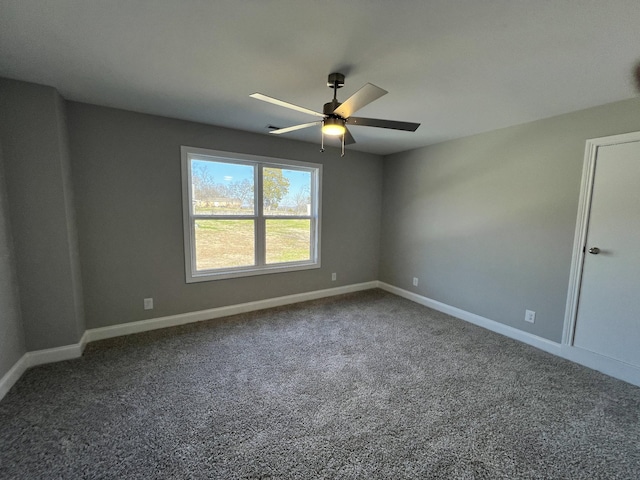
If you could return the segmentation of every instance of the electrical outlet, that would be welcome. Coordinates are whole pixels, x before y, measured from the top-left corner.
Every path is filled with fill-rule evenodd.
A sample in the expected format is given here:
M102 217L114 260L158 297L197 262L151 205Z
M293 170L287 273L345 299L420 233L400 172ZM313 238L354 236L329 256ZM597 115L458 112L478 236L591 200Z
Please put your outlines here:
M413 286L418 286L419 280L417 277L413 277Z
M153 298L145 298L144 301L144 308L145 310L149 310L153 309Z
M525 321L531 323L535 323L535 318L536 314L535 311L530 310L526 310L525 313Z
M336 281L337 277L337 274L336 273L332 273L331 278L332 281Z

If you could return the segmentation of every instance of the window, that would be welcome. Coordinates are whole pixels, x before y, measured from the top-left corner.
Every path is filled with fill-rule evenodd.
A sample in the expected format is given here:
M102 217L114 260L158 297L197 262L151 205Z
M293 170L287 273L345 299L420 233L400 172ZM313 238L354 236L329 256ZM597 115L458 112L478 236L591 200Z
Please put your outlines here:
M314 268L320 268L320 219L321 165L301 162L194 148L182 146L183 205L186 275L186 282L194 282Z

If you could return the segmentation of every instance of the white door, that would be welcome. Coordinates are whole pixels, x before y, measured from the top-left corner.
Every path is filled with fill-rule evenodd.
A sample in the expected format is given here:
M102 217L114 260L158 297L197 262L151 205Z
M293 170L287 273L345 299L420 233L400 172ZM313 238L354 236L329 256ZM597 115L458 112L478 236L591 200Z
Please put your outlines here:
M583 268L577 311L573 346L580 348L632 365L640 367L640 140L624 143L600 146L596 150L591 202L588 220Z

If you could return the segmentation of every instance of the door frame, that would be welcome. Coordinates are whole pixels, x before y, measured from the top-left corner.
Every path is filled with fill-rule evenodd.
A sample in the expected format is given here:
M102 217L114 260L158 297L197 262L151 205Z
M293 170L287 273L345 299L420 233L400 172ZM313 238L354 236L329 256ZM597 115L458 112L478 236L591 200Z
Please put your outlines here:
M578 349L573 345L577 316L586 246L590 211L591 207L597 155L600 147L640 141L640 132L633 132L624 134L588 139L586 142L581 185L571 267L563 332L562 344L564 348ZM621 368L631 367L635 371L634 367L598 354L593 354L580 349L583 355L595 355L592 361L613 366L611 362L619 363Z

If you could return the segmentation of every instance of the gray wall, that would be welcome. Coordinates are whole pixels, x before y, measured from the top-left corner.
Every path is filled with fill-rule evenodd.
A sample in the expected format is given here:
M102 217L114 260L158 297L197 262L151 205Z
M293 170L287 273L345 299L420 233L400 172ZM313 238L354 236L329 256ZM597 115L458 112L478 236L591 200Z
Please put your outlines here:
M73 178L80 247L87 328L92 328L193 311L374 280L378 278L382 160L379 156L349 151L343 159L335 148L320 154L316 145L182 121L77 103L68 102L68 115ZM293 159L323 164L322 247L322 269L185 284L181 192L180 145ZM154 310L143 311L144 297L154 297ZM331 272L337 272L338 280L331 283Z
M74 344L87 329L379 279L439 301L559 342L565 306L585 139L640 130L639 98L385 157L349 151L343 159L335 148L321 155L316 145L189 122L64 101L53 88L0 79L0 135L4 164L0 234L14 242L3 241L0 281L2 350L0 374L25 351ZM180 166L180 145L231 151L323 163L322 269L189 284L184 280ZM534 326L523 322L525 308L538 312ZM142 298L154 297L155 310L143 311ZM413 276L421 278L419 288L410 286ZM338 282L330 282L331 272L338 272Z
M561 341L585 144L586 139L640 130L640 99L633 99L388 156L384 161L384 174L380 277L383 281L447 304L532 333L557 342ZM525 309L537 311L536 323L532 325L524 322ZM412 287L412 277L419 277L419 287Z
M66 101L56 92L55 98L56 106L56 124L58 128L60 159L60 172L62 191L64 198L64 215L66 231L66 243L69 267L68 277L65 277L65 281L69 282L70 293L72 297L74 313L72 320L75 324L76 331L81 336L86 329L84 311L84 304L79 251L76 215L75 211L74 192L72 181L71 164L69 148L67 119L66 114Z
M27 350L36 350L77 343L84 330L81 288L74 224L67 136L63 101L54 88L4 79L0 79L0 139L3 149L9 215L14 244L15 263L20 297L20 306Z
M0 144L0 379L4 376L26 351L20 313L18 292L13 254L13 245L8 218L6 188L1 146Z

